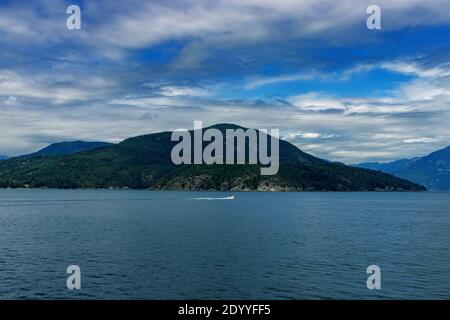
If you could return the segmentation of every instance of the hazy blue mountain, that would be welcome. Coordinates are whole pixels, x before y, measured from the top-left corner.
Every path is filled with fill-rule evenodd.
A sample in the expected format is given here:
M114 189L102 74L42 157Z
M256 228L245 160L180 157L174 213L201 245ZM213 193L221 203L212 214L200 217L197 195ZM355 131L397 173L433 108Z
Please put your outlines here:
M25 157L52 156L67 155L73 154L84 151L92 150L112 145L110 143L102 142L96 142L74 141L71 142L64 142L51 144L48 146L36 152L31 154L25 155Z
M426 186L428 190L443 191L450 191L450 147L447 148L434 152L411 163L408 167L393 173L395 175L420 184Z
M420 158L415 158L411 159L402 159L386 163L374 162L370 162L351 165L353 166L361 168L366 168L366 169L382 171L388 173L392 173L403 170L407 169L407 168Z
M425 186L429 190L440 191L446 191L450 190L450 146L432 153L426 156L410 159L404 159L386 163L379 163L375 162L371 163L364 163L353 165L353 166L386 172L394 175Z
M171 150L178 143L171 140L171 132L162 132L127 139L119 144L69 155L36 157L20 157L0 162L0 187L41 187L64 188L122 188L180 190L287 191L423 191L423 187L405 180L377 171L351 167L341 164L327 162L303 152L289 142L280 140L280 166L277 175L265 176L260 175L260 164L248 165L174 165L171 160ZM229 128L234 129L239 127L231 124L220 124L213 127L223 132Z
M0 155L0 160L4 160L9 158L9 157L4 155Z

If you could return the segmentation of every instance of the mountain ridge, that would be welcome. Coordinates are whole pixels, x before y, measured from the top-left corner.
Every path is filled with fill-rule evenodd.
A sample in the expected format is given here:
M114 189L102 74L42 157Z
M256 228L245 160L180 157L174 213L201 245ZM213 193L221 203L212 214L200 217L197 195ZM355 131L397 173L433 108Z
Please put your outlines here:
M84 151L70 155L33 157L21 157L4 161L0 165L0 187L67 188L112 188L179 190L265 191L424 191L423 187L405 180L383 173L365 169L348 167L342 164L331 163L305 153L287 141L279 140L280 167L278 173L272 176L260 176L260 164L250 165L174 165L170 159L171 150L179 142L171 141L171 132L167 131L129 138L117 144L97 149ZM216 128L222 132L229 128L246 128L230 124L219 124L201 129Z
M112 145L111 143L94 141L96 142L83 141L78 140L74 141L67 141L56 143L51 144L33 153L20 156L18 157L30 157L47 156L51 156L68 155L84 151L91 150Z
M403 159L385 163L373 162L351 165L357 167L381 171L425 186L428 190L437 191L450 191L450 146L431 153L422 157L417 157L410 159Z

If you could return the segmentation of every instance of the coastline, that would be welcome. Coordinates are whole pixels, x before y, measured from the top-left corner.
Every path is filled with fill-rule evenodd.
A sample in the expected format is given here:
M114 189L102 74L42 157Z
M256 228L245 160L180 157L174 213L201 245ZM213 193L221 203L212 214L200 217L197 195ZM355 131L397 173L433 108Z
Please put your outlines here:
M59 190L63 191L65 190L74 191L78 190L87 191L145 191L166 192L164 191L173 192L198 192L235 193L410 193L449 193L450 191L440 190L342 190L338 191L324 190L305 190L301 191L291 190L199 190L177 189L160 189L138 188L52 188L48 187L34 188L17 187L19 188L5 187L0 187L0 190Z

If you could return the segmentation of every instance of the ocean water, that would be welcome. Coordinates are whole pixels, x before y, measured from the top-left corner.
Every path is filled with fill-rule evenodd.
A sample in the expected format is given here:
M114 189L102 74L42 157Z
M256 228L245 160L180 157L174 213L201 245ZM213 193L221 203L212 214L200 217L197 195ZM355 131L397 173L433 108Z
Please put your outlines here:
M0 190L0 299L450 299L450 194L442 193L234 193L235 200L227 200L228 193L139 191L73 190ZM66 285L66 267L74 264L81 267L81 290L67 290ZM368 265L378 265L381 269L381 290L369 290L366 285Z

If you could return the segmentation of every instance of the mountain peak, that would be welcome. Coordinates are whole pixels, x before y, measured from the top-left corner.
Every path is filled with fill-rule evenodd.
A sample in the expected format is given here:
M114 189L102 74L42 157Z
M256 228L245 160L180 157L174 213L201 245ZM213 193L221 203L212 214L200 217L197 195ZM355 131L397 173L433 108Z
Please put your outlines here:
M57 155L50 157L32 157L6 160L0 163L0 187L23 187L82 188L122 188L180 190L287 191L420 191L425 189L421 186L380 172L350 167L321 160L303 152L289 142L280 140L279 151L279 170L275 175L260 175L261 164L220 165L194 164L175 165L171 159L171 153L177 142L171 140L171 132L162 132L127 139L119 144L110 145L87 152L65 155ZM221 129L244 128L231 123L221 123L210 127Z
M221 130L232 129L236 130L237 129L241 129L246 130L247 128L231 123L217 123L219 124L215 124L208 127L203 128L205 129L209 129L212 128Z

